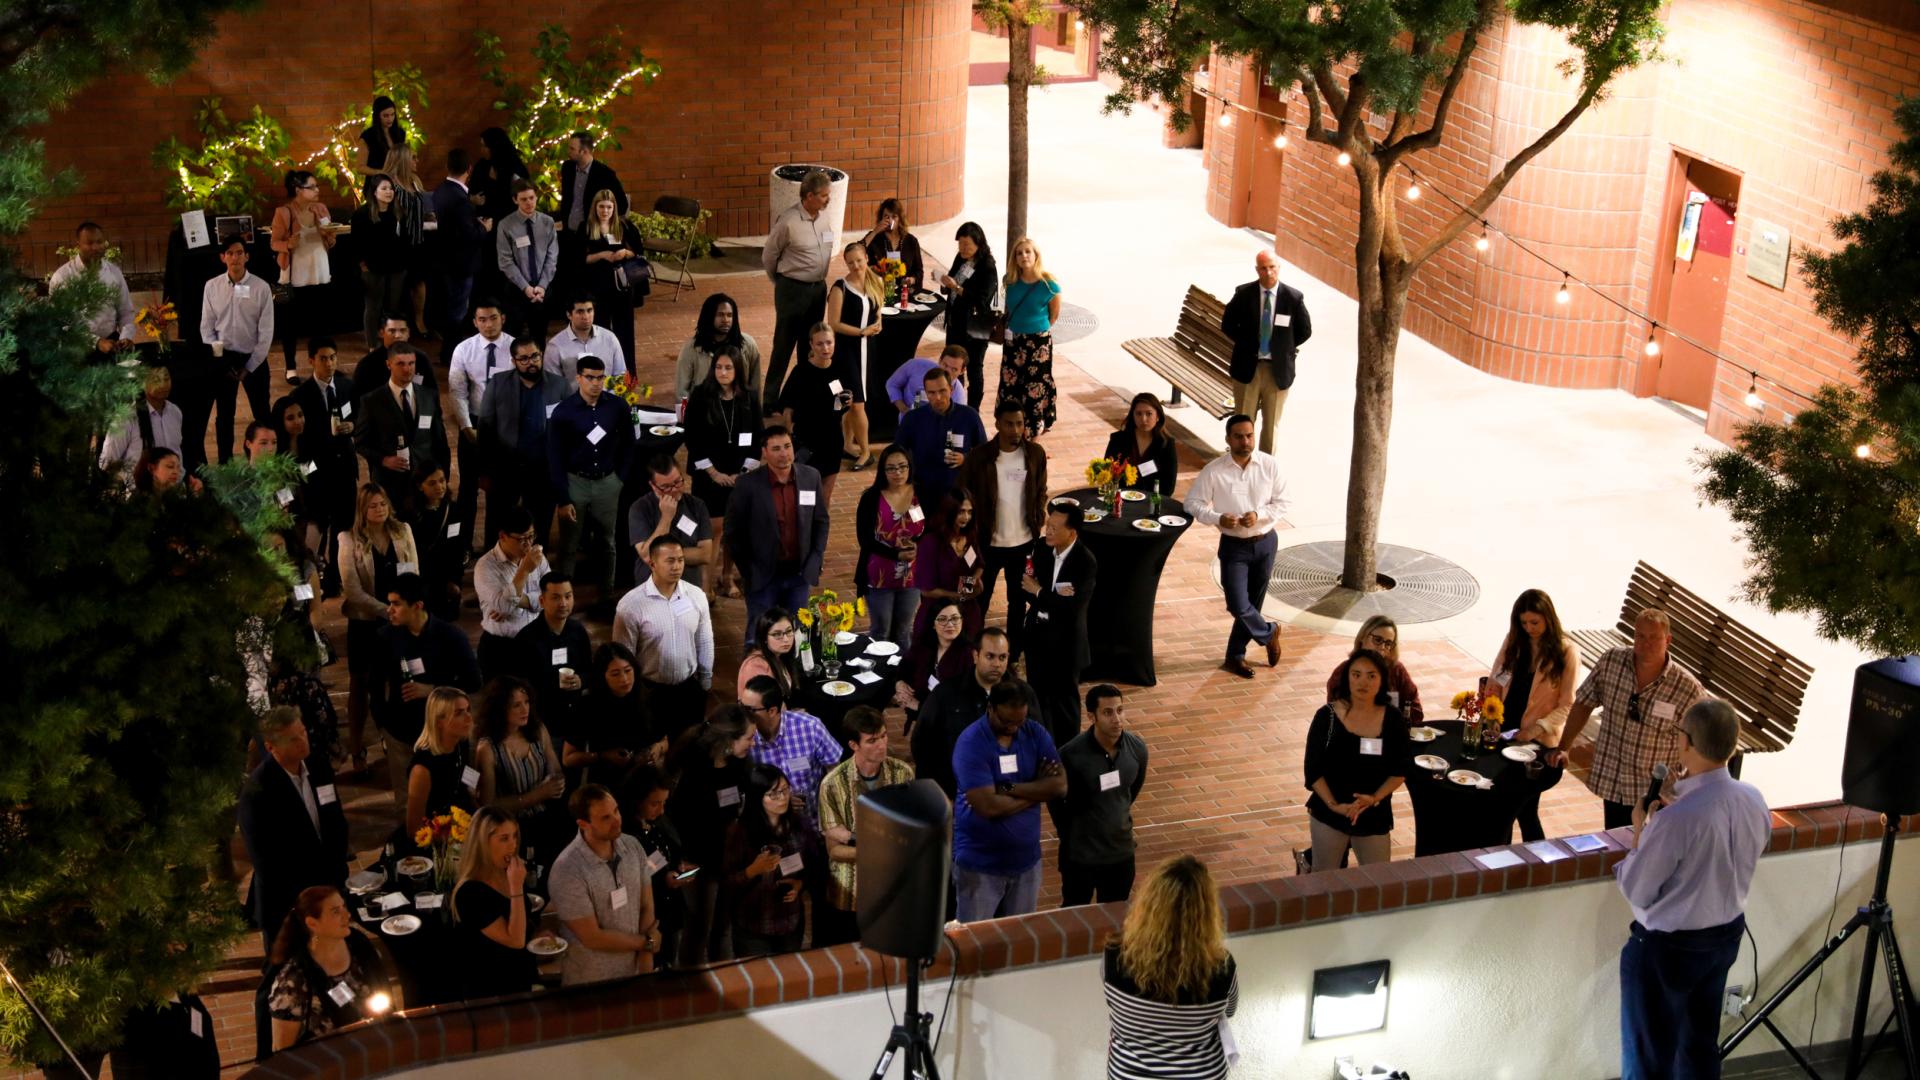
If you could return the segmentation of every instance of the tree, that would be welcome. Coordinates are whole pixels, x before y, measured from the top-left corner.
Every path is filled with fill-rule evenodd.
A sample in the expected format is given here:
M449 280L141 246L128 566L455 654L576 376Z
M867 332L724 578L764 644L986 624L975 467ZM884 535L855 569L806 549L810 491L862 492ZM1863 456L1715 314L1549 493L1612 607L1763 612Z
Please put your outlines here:
M258 533L280 517L265 490L285 472L209 471L210 496L129 499L93 462L92 438L126 415L138 387L138 368L93 353L82 315L105 296L98 284L81 283L38 301L18 261L17 240L40 202L63 181L46 175L41 144L20 135L88 82L114 67L163 77L182 70L230 0L0 0L0 503L11 517L0 543L0 667L7 674L9 704L0 721L0 956L77 1051L112 1046L128 1009L196 986L240 932L234 887L217 874L217 853L232 835L232 807L251 717L236 640L252 617L278 607L289 568L269 558ZM61 1054L11 987L0 982L0 1056L24 1064L59 1061Z
M973 9L991 28L1008 33L1009 67L1006 81L1009 90L1008 115L1009 156L1008 160L1006 252L1010 252L1014 243L1026 237L1029 195L1029 141L1028 96L1031 88L1045 85L1047 72L1033 61L1033 27L1046 20L1048 14L1043 5L1035 0L974 0Z
M1187 126L1186 84L1209 55L1263 60L1276 86L1297 86L1307 105L1306 138L1347 154L1360 198L1354 256L1359 305L1358 362L1342 585L1363 592L1376 587L1375 551L1384 485L1397 343L1412 278L1426 262L1478 222L1522 168L1551 145L1603 96L1616 76L1657 56L1660 0L1272 0L1257 4L1236 0L1074 0L1088 23L1103 32L1102 65L1120 78L1123 89L1107 99L1110 111L1156 95L1168 103L1176 130ZM1578 82L1575 100L1557 120L1504 163L1437 231L1415 244L1403 235L1395 201L1416 158L1443 148L1455 102L1482 36L1504 15L1519 23L1545 25L1563 33L1573 54L1561 71Z
M565 157L568 136L577 129L595 134L598 154L621 148L618 136L627 129L614 123L611 109L616 98L632 96L635 80L649 86L660 73L660 64L646 57L640 47L625 45L618 25L588 44L583 58L572 58L572 35L558 23L541 28L530 51L537 63L534 83L518 82L508 73L500 36L488 31L475 32L475 55L483 67L481 78L495 87L494 110L505 114L503 126L514 145L521 149L536 185L546 176L557 176Z
M1806 251L1799 260L1818 312L1835 330L1856 339L1860 388L1825 386L1788 423L1757 421L1741 426L1732 447L1706 456L1701 493L1730 512L1753 553L1744 593L1770 610L1813 614L1824 637L1847 640L1882 656L1920 652L1920 97L1909 97L1894 110L1903 137L1889 149L1890 166L1871 177L1872 201L1865 210L1835 219L1831 229L1843 245L1831 253Z

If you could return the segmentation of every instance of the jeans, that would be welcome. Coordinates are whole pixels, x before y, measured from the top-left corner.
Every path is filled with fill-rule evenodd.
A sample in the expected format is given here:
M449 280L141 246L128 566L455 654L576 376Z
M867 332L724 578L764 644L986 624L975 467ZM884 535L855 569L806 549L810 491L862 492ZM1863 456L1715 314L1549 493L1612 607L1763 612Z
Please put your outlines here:
M957 897L957 917L962 923L1031 913L1036 910L1041 874L1041 863L1037 863L1016 875L1011 876L968 870L955 863L953 873Z
M875 640L892 641L904 651L908 646L920 599L919 591L912 588L875 588L869 590L866 599L870 616L870 635Z
M772 607L778 606L790 613L796 613L806 602L809 586L802 574L777 575L767 582L749 582L745 590L746 618L746 645L755 644L754 633L760 616Z
M948 342L963 345L967 351L966 377L970 403L978 412L984 404L985 389L984 362L990 340L985 337L974 338L961 329L957 334L949 334Z
M1073 863L1063 858L1059 865L1062 884L1062 906L1066 907L1098 902L1128 901L1136 871L1135 857L1129 856L1125 860L1109 864L1093 865Z
M824 281L804 281L777 274L774 283L775 328L771 352L765 356L766 369L761 398L765 407L771 409L776 401L791 356L797 353L804 359L810 327L824 316L827 291Z
M617 510L621 481L618 474L611 473L594 479L572 474L567 477L568 499L577 512L574 522L562 521L560 558L557 569L574 576L577 583L582 580L576 568L585 536L590 530L594 535L589 557L593 560L601 603L611 603L615 566L615 543Z
M991 605L997 577L1004 570L1007 596L1007 615L1006 628L1009 639L1009 663L1016 661L1022 654L1023 633L1027 606L1027 595L1020 584L1028 557L1032 554L1035 544L1031 541L1026 544L1009 547L986 547L980 604L983 612Z
M1728 973L1738 954L1744 915L1719 926L1692 931L1654 932L1634 922L1620 956L1622 1080L1712 1080L1722 1074L1717 1046L1722 1000Z
M1277 549L1277 534L1269 532L1261 537L1246 539L1223 535L1219 538L1218 555L1227 608L1235 620L1226 648L1226 660L1242 659L1250 641L1265 645L1278 627L1261 614L1261 600L1265 597Z

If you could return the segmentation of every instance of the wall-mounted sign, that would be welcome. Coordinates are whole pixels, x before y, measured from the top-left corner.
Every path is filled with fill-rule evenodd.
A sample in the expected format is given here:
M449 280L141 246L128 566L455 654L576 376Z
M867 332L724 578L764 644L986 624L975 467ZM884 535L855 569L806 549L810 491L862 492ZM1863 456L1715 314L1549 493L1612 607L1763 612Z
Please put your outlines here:
M1785 289L1791 253L1791 236L1786 228L1767 221L1755 219L1753 223L1746 266L1747 275L1777 289Z

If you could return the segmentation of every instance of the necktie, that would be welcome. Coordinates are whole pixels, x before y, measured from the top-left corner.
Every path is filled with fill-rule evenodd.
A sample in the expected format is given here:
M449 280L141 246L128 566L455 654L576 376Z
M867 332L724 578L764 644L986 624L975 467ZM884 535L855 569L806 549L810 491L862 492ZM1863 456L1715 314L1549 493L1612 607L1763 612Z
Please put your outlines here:
M526 275L529 286L538 286L538 274L535 260L534 247L534 231L531 219L528 219L525 227L529 243L525 249Z
M401 398L402 410L406 420L406 429L410 433L416 423L416 416L411 401L410 388L403 388Z
M335 411L336 405L333 388L330 380L322 386L324 402L327 412L331 413Z
M1260 345L1259 352L1263 355L1270 355L1270 341L1273 323L1272 300L1272 293L1263 289L1262 294L1260 338Z
M486 374L490 376L492 369L496 362L497 343L489 343L486 347Z

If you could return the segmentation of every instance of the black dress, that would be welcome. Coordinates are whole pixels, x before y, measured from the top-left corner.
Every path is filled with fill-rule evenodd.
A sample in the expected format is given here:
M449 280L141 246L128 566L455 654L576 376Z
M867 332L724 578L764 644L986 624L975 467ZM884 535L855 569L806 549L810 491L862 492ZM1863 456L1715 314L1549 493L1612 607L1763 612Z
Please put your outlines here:
M458 620L460 612L460 588L471 540L469 527L458 512L456 500L448 495L437 509L427 508L423 502L418 504L410 525L418 547L421 576L427 588L426 604L429 613L451 622Z
M865 403L869 352L873 339L862 337L835 333L834 368L855 403ZM840 305L836 320L842 324L865 328L880 319L879 306L869 296L854 289L844 280L837 283ZM836 293L830 290L830 297Z
M586 256L597 253L624 250L638 252L631 240L603 236L582 240L583 279L595 306L595 324L611 331L619 342L630 370L635 368L633 310L645 301L634 289L621 290L616 283L616 267L624 267L631 281L641 275L644 261L636 256L618 264L610 261L583 262Z
M724 519L734 489L717 483L706 474L708 466L724 474L741 475L747 458L761 459L763 455L758 397L749 391L737 391L729 401L697 388L689 399L685 417L687 457L693 493L703 501L711 517L717 521Z
M643 758L646 750L661 737L648 719L643 700L644 696L637 686L626 695L618 698L602 692L590 695L574 713L576 721L574 729L566 733L564 743L577 750L595 754L615 750L626 750L637 760ZM584 775L569 776L570 788L586 782L598 783L611 788L622 782L629 771L608 763L595 761L579 771Z
M791 409L793 416L792 433L795 444L805 452L799 460L817 470L823 478L840 472L844 443L840 419L844 413L832 384L839 383L843 390L849 390L838 364L822 368L803 358L789 374L782 388L777 406L781 409Z
M430 818L446 812L455 806L470 813L475 809L474 793L463 781L464 771L472 766L471 751L468 743L463 741L453 751L443 754L435 754L424 748L415 749L411 759L409 775L413 766L427 769L431 781L424 814Z
M1103 457L1131 463L1144 474L1146 464L1152 462L1152 475L1141 475L1129 488L1149 492L1158 489L1163 498L1171 498L1177 478L1177 452L1174 440L1162 433L1153 439L1146 454L1140 455L1136 437L1124 427L1110 436Z
M454 888L453 902L458 934L458 954L464 961L463 997L471 999L526 993L537 980L537 959L523 949L512 949L498 943L482 931L500 919L510 919L512 901L481 880L469 879ZM534 920L529 913L526 919L530 937Z

